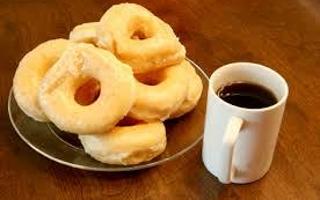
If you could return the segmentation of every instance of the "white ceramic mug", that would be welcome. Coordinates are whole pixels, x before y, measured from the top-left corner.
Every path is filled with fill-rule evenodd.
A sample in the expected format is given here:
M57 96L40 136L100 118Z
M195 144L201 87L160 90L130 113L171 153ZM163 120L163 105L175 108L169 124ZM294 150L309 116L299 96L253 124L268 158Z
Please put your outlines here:
M288 86L283 77L276 72L269 68L258 64L242 62L233 63L223 66L218 69L211 75L208 88L206 118L202 154L204 163L207 169L223 183L248 183L259 179L265 175L269 169L271 164L276 143L288 94ZM272 91L278 100L277 103L268 107L256 109L249 109L235 106L226 102L219 97L215 92L222 86L239 81L248 82L263 86Z

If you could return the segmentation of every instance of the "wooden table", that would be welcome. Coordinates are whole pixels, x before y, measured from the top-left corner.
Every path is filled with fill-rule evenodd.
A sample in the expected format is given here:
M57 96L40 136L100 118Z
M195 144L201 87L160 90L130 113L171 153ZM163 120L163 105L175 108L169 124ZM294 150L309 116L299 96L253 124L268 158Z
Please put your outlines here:
M204 167L201 161L201 143L187 154L167 164L147 170L127 173L99 173L77 170L53 162L38 154L21 141L10 124L7 112L7 98L17 64L24 54L40 43L51 38L67 37L70 30L79 23L98 20L105 10L119 1L93 0L47 0L0 0L0 138L0 199L171 199L304 199L320 199L320 108L320 2L315 0L235 0L227 1L209 0L197 1L193 0L177 1L138 1L173 26L188 51L188 56L198 63L209 74L221 65L235 61L250 61L257 62L270 66L282 74L287 80L290 86L290 95L272 166L269 172L263 179L252 184L242 185L222 185Z

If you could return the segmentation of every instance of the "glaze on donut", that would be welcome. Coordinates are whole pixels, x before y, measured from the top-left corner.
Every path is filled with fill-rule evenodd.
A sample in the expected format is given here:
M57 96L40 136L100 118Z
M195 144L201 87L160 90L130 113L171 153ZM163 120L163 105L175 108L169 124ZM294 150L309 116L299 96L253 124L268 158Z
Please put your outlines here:
M59 60L48 72L41 83L39 93L39 98L40 104L45 113L52 122L60 129L68 132L80 134L95 134L104 133L114 127L120 119L124 117L132 106L135 100L135 87L133 74L131 68L127 65L120 62L109 52L97 48L90 44L81 43L71 45L65 52ZM100 93L98 98L90 105L80 105L75 99L75 94L78 88L90 78L96 79L100 84Z
M79 138L85 150L85 152L97 160L101 162L110 164L127 165L131 165L136 164L150 160L162 153L165 149L166 145L166 136L165 127L162 122L158 121L159 122L143 123L134 125L124 126L117 126L108 132L103 134L95 135L79 135Z
M38 99L38 91L40 83L47 71L60 57L69 44L68 40L62 39L53 39L55 40L50 40L39 45L31 51L24 56L20 62L15 74L13 81L13 93L16 101L19 106L24 112L27 115L35 120L39 121L44 122L48 121L48 119L42 110L39 104Z
M112 52L122 61L130 65L133 69L134 73L145 73L169 66L180 63L185 57L186 51L183 45L179 41L171 27L166 23L154 15L147 9L139 5L131 3L121 3L123 4L114 5L103 15L97 28L98 45Z
M142 77L136 76L141 80L136 82L137 86L137 97L135 102L128 115L129 116L136 119L140 119L146 121L159 120L163 121L169 118L172 112L176 111L180 106L185 99L188 91L189 76L188 61L183 61L182 63L169 67L163 69L152 73L141 75Z
M97 42L96 32L96 28L98 24L98 22L87 22L89 23L85 23L78 25L75 27L73 29L70 33L69 36L70 41L77 42L81 42L94 44L94 46Z
M189 112L194 109L196 105L197 105L202 93L203 87L202 81L200 77L196 72L193 66L188 62L189 63L185 65L188 69L189 80L188 87L188 91L186 97L182 103L178 108L177 110L173 112L170 116L170 118L177 118Z

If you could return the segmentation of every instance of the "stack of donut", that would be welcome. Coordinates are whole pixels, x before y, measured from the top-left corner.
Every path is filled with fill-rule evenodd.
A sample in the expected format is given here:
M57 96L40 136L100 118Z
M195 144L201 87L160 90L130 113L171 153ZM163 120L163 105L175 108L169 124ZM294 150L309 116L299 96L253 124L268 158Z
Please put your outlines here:
M163 121L179 117L192 110L197 104L202 92L202 81L191 64L185 60L186 50L175 35L171 27L142 6L135 4L125 3L112 6L102 17L100 21L78 25L71 31L69 39L57 39L48 41L41 44L24 56L16 71L13 82L13 92L18 105L27 115L37 121L54 123L61 130L79 135L80 140L86 152L98 161L110 164L130 165L148 161L162 153L166 146L166 133Z

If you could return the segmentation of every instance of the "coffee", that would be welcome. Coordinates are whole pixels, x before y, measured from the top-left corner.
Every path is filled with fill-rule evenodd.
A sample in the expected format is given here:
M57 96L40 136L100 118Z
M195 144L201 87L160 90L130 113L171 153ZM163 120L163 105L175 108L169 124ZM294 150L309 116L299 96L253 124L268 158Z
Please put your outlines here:
M277 99L273 93L268 89L262 86L256 84L245 82L236 82L223 86L218 89L217 93L220 98L229 103L233 105L245 108L262 108L267 107L273 105L277 103Z

